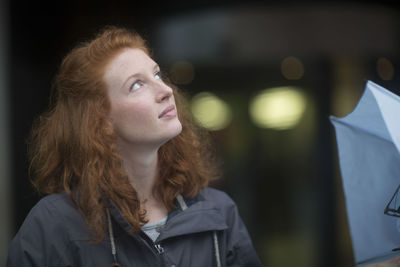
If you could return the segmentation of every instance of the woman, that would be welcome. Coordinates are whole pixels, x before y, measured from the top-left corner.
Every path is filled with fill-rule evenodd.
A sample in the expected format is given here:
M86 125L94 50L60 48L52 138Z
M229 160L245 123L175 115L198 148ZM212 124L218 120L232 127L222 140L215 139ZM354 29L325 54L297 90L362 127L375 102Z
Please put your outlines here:
M38 191L47 195L31 210L10 246L7 266L201 266L261 266L247 231L232 200L225 193L207 187L208 182L216 176L203 140L192 123L178 91L162 79L159 66L153 61L145 42L139 35L122 28L108 27L101 32L91 41L81 44L70 52L63 61L54 84L55 100L49 111L40 117L33 130L30 146L31 165L35 173L34 184Z

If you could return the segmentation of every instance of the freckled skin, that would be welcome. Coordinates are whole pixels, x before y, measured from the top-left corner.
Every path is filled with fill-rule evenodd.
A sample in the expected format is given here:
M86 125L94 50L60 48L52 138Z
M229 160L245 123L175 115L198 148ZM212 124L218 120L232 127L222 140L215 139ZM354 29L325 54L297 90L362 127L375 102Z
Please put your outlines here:
M125 145L137 147L150 147L158 148L164 143L177 135L181 132L182 128L181 124L176 114L176 109L168 113L170 115L159 118L160 114L168 107L175 106L175 102L172 89L165 84L161 79L158 65L145 53L139 49L125 49L110 61L105 70L104 79L108 88L108 93L111 105L110 119L118 136L120 145Z

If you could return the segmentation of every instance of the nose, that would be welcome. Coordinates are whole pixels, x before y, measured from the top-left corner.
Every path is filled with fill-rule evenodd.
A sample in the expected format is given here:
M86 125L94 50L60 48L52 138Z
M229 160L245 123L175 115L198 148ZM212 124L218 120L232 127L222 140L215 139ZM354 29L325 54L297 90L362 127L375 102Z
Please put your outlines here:
M159 102L163 102L167 100L173 95L173 91L172 88L167 85L163 82L162 81L157 84L157 89L156 101Z

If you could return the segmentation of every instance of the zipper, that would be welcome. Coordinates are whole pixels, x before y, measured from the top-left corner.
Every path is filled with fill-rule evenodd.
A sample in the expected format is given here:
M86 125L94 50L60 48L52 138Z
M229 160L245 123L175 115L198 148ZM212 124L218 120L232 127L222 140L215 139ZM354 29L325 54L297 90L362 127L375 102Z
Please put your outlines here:
M160 255L164 253L164 249L160 244L156 244L154 245L156 249Z
M164 249L161 245L160 243L154 243L144 232L140 233L140 237L142 241L150 250L154 255L160 259L161 266L166 266L164 254L165 253Z
M159 244L154 244L155 249L156 249L159 254L160 259L161 261L161 265L162 267L166 266L164 255L164 248Z

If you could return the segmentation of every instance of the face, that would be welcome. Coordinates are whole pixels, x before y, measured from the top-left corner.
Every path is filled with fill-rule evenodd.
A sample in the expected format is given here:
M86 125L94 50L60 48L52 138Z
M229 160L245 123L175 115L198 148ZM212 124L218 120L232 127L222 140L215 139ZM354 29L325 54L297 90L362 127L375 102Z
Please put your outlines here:
M145 53L139 49L126 49L120 53L107 65L105 70L104 79L108 88L108 94L111 104L110 118L121 145L146 146L156 148L177 135L181 132L182 128L181 124L178 118L172 89L162 81L159 66Z

